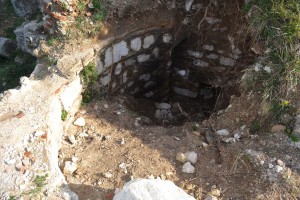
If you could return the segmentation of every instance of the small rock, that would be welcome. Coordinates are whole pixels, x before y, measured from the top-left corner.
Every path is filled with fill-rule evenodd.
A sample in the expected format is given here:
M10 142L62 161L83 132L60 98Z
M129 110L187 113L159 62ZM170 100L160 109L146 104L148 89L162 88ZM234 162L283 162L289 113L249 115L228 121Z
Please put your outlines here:
M190 162L187 162L183 165L182 170L184 173L194 173L195 171L195 167L192 166Z
M176 158L176 160L182 163L185 163L187 160L186 155L182 153L177 153Z
M72 156L71 161L72 159L72 162L76 163L79 159L75 156Z
M212 189L210 193L212 195L216 197L219 197L221 194L220 190L216 189Z
M278 165L275 166L275 171L278 173L280 173L283 169L284 168Z
M198 159L197 153L193 152L188 152L184 154L186 158L187 161L194 164L197 162L197 157Z
M282 133L286 130L286 126L282 125L276 125L272 127L271 130L272 133Z
M171 107L171 105L167 103L158 103L160 104L157 103L155 104L157 109L159 109L163 110L161 109L165 110L169 110Z
M277 161L277 165L281 166L282 167L286 164L281 160L279 158Z
M8 165L12 165L16 163L16 159L14 158L12 159L5 159L4 162Z
M217 133L218 135L223 136L228 136L230 134L228 130L226 129L221 129L223 130L218 130Z
M186 11L190 11L193 3L195 1L193 0L186 0L185 3L185 7Z
M125 143L125 139L123 137L120 142L120 145L124 145Z
M73 144L77 144L77 140L76 140L74 135L70 135L68 138L72 145Z
M237 140L241 139L240 138L240 134L236 133L235 135L234 133L234 138Z
M108 104L103 104L103 107L106 109L108 109L109 105L108 107Z
M128 173L127 168L127 164L123 162L123 164L122 162L119 166L123 171L126 175Z
M46 133L43 131L36 131L34 134L35 137L38 137L44 135Z
M202 146L205 148L209 147L208 146L208 144L204 142L202 142Z
M83 127L84 125L85 127L85 119L83 117L79 117L74 123L74 125Z
M175 139L173 140L180 141L180 138L175 136L173 138Z
M271 169L274 167L273 164L269 163L268 167Z
M70 161L66 161L65 164L64 169L64 173L73 174L77 169L77 164L73 162Z
M217 197L210 195L208 196L203 200L218 200Z
M87 113L87 111L86 110L82 110L79 112L83 115Z
M104 174L103 172L103 176L106 178L112 178L113 174L109 172L105 172Z

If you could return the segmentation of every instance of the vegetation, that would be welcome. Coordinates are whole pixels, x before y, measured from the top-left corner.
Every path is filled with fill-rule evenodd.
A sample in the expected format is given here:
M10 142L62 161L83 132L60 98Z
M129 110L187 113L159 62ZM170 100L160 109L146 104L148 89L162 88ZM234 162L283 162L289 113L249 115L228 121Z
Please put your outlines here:
M93 96L94 98L95 94L96 93L92 92L92 88L93 84L95 84L98 79L98 73L94 63L89 63L88 65L84 67L82 71L80 72L80 76L82 81L85 88L85 90L82 95L83 97L82 103L87 103L91 102Z
M35 65L35 61L36 59L31 56L31 55L23 53L18 53L18 57L22 60L23 60L23 64L19 64L21 65L16 64L14 60L5 58L4 57L0 57L0 64L1 62L0 69L0 92L13 88L19 85L19 81L20 77L25 76L29 76L34 69Z
M107 9L102 0L93 0L92 3L94 7L95 10L93 18L98 21L104 21L105 17L106 19L107 13Z
M61 115L61 119L62 121L66 121L68 114L68 112L64 109L62 109Z
M47 183L48 174L41 176L37 175L33 181L33 182L35 186L35 188L30 190L31 191L26 192L25 195L31 195L35 196L39 194L43 189L44 187Z
M263 68L260 70L256 70L251 82L251 90L256 91L263 95L263 100L271 103L269 118L270 119L279 123L283 123L290 127L290 122L284 121L283 116L286 114L293 114L294 110L293 101L293 97L296 93L300 76L300 53L298 52L297 45L299 45L300 33L300 0L252 0L245 6L245 10L250 13L250 22L251 32L255 34L257 41L265 46L266 51L263 58L257 63ZM263 70L267 68L271 70Z

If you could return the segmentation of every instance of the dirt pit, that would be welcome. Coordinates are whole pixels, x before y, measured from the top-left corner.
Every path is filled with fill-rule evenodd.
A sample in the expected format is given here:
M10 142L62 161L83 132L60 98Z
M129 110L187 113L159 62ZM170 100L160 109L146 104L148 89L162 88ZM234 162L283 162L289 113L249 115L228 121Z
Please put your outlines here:
M132 179L143 178L158 178L172 181L197 199L203 199L215 188L221 191L220 199L297 199L299 192L299 163L298 150L290 145L288 137L282 133L274 134L253 135L249 134L244 135L234 143L209 143L209 138L213 133L207 134L207 123L210 122L211 127L218 127L218 121L230 124L228 115L236 116L235 112L240 114L239 118L247 120L242 112L236 111L248 105L242 101L237 101L220 115L217 120L204 121L203 123L187 122L182 126L165 125L161 126L156 125L145 117L126 106L127 97L121 96L115 96L94 102L81 108L75 118L83 117L87 124L83 127L71 125L64 139L63 146L59 155L61 168L63 172L66 161L72 161L77 164L77 169L72 173L65 172L64 174L71 189L78 194L80 199L103 200L113 198L115 190L119 188ZM176 153L185 153L191 151L197 152L198 160L195 165L195 173L191 174L183 173L182 168L183 164L176 160ZM279 172L272 171L269 165L276 166L279 159L284 163L283 170Z

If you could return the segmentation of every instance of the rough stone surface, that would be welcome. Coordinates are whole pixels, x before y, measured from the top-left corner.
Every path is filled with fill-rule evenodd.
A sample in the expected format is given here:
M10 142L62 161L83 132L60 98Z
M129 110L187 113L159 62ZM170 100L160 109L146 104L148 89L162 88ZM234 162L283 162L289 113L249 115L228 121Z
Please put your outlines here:
M34 55L34 52L34 50L38 48L39 44L42 39L45 39L45 36L41 34L42 32L42 23L40 22L35 21L31 21L27 23L26 22L21 25L22 26L17 27L17 28L14 32L16 36L17 43L19 47L20 48L25 52L32 54L35 56L39 56L38 55ZM37 53L35 53L35 54L39 54Z
M113 199L114 200L195 200L195 199L187 194L180 188L176 186L173 182L169 181L153 179L154 180L141 179L137 179L139 180L134 180L127 183L125 185L122 190L118 193L117 193Z
M40 7L40 0L11 0L11 2L14 8L17 15L21 17L27 17L32 15L38 11Z
M15 53L17 46L15 42L7 38L1 37L0 38L0 56L6 57L8 58L10 57Z

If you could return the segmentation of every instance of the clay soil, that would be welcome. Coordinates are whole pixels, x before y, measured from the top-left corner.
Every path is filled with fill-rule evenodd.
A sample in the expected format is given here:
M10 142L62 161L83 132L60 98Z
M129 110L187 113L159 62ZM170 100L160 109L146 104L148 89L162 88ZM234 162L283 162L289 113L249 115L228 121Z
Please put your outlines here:
M158 178L170 180L197 199L203 199L208 195L212 188L218 188L221 192L220 199L299 199L299 165L298 150L290 146L288 137L284 133L277 134L261 133L254 139L249 135L232 144L221 142L221 156L214 143L204 148L201 142L207 142L204 134L207 121L202 122L191 122L187 121L181 126L161 126L149 123L137 124L135 119L143 115L128 108L126 97L122 96L114 96L99 100L82 107L75 117L84 117L86 121L86 127L78 127L71 125L65 136L64 144L60 152L60 165L62 169L65 161L71 160L74 155L77 159L78 169L72 174L64 173L71 189L78 194L80 199L101 200L112 199L115 191L131 179L144 178ZM245 103L245 97L233 99L233 104L228 108L209 120L209 124L215 128L227 128L232 131L251 120L251 115L247 114L257 107ZM182 173L182 164L175 159L177 153L193 151L198 154L198 160L195 165L196 171L192 174ZM272 182L267 179L268 158L270 162L275 159L283 160L288 168L289 178L283 178L283 172ZM244 154L246 149L263 152L266 161L265 165L258 166L249 155ZM71 135L75 136L77 143L72 145L68 139ZM200 124L198 132L194 132L196 123ZM108 171L112 177L105 176ZM220 155L223 161L218 163ZM238 117L242 122L237 122ZM247 108L248 112L242 112ZM119 167L123 165L126 169Z

